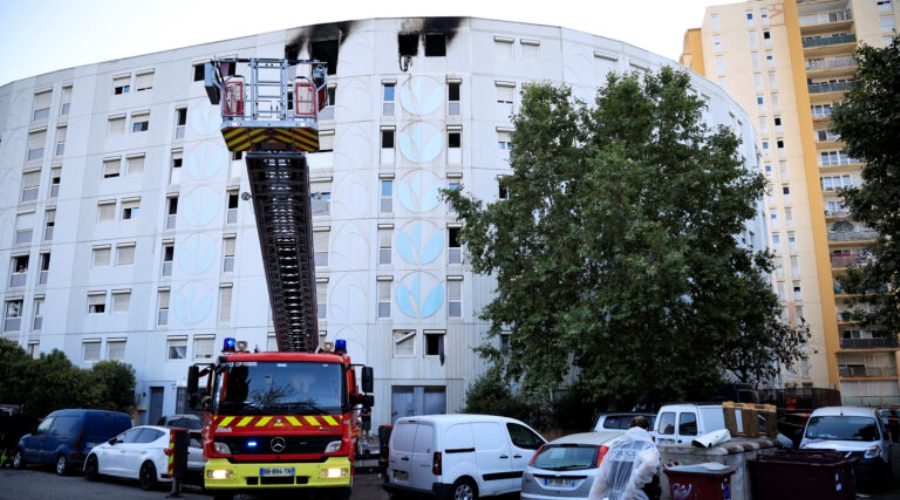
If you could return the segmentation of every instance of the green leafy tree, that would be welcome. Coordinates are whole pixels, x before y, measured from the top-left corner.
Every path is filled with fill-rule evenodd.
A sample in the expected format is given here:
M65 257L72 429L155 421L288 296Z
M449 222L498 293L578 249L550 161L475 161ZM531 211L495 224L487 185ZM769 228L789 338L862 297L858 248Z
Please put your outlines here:
M54 350L49 353L44 353L38 358L29 363L25 374L29 384L29 389L24 400L28 414L33 416L40 417L45 415L52 411L63 408L77 408L84 407L90 401L89 390L89 383L87 372L76 367L72 364L62 351Z
M490 369L474 381L466 391L466 405L462 412L466 413L499 415L528 421L533 411L527 403L512 393L508 384L501 379L498 369Z
M493 360L502 377L520 381L523 394L534 401L548 398L572 374L597 398L614 406L628 406L644 394L657 393L673 400L687 393L712 392L729 370L744 381L761 382L798 360L808 332L790 328L779 321L780 307L763 273L771 271L770 256L744 249L735 238L754 214L765 185L762 176L748 172L738 152L739 140L725 128L710 131L702 121L704 103L690 90L688 75L666 68L653 75L610 76L591 107L573 98L569 89L534 84L523 92L521 112L516 118L510 162L514 174L502 180L510 197L488 205L457 190L444 192L465 225L461 233L475 272L493 275L497 280L496 296L481 312L490 325L489 337L511 330L508 356L486 343L480 351Z
M134 406L134 390L136 381L133 368L128 364L117 361L102 361L95 364L88 373L88 378L90 393L90 404L91 408L97 408L129 412Z
M855 221L877 231L879 235L875 243L868 250L872 256L860 260L861 265L851 269L838 280L843 290L851 295L855 319L860 320L862 325L877 335L896 337L900 329L900 219L900 120L900 38L895 37L885 49L863 45L856 54L858 65L857 74L844 101L835 108L832 127L845 143L847 154L866 162L861 174L864 184L841 192Z
M16 343L5 339L0 339L0 403L9 404L21 404L30 387L31 383L25 375L27 367L31 361L25 350Z

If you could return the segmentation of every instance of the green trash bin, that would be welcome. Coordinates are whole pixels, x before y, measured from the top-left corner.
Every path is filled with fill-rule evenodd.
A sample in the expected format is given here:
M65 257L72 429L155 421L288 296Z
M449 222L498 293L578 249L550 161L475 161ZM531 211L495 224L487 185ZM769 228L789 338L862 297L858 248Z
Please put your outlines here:
M702 464L671 466L663 470L669 480L669 489L672 500L728 500L732 499L731 490L731 477L735 472L735 468L716 463L700 463Z
M837 452L822 450L778 450L772 453L762 454L756 458L748 460L749 465L754 498L770 500L791 500L801 498L814 498L818 500L841 499L853 500L856 496L854 469L855 459L847 459Z

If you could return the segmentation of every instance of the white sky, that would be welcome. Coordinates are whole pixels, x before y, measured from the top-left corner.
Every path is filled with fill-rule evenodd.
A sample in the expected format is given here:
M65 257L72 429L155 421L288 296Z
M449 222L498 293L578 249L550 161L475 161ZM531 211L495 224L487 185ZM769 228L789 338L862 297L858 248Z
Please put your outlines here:
M684 30L701 25L705 6L726 3L730 0L517 0L327 0L313 1L285 0L221 1L189 0L0 0L0 85L26 77L75 66L316 23L377 17L470 16L560 26L621 40L676 60L680 54Z

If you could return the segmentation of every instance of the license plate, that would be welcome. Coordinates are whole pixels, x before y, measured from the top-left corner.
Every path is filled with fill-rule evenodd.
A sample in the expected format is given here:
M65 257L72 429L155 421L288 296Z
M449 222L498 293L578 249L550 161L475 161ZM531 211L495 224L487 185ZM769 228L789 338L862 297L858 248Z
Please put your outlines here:
M275 476L293 476L295 472L295 468L280 467L282 468L260 468L260 476L274 477Z
M574 486L574 481L562 478L544 478L544 486L555 487L567 487Z

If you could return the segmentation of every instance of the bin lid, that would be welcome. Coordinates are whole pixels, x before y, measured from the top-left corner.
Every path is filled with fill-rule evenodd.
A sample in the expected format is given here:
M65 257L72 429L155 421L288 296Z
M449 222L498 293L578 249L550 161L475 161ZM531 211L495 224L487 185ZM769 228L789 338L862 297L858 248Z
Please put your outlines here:
M668 467L664 470L666 472L695 474L724 476L734 473L736 469L733 467L718 463L712 462L695 464L685 465L677 465Z

